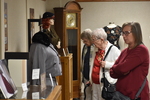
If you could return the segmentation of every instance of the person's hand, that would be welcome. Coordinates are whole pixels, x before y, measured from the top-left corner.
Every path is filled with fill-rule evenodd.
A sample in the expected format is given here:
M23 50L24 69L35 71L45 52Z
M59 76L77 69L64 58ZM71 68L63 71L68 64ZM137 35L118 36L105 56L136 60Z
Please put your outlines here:
M88 82L87 80L86 85L88 86L92 86L92 85L89 80Z
M56 45L59 50L61 48L60 44L61 42L59 40L57 45Z
M105 61L101 61L101 67L104 68L105 66Z

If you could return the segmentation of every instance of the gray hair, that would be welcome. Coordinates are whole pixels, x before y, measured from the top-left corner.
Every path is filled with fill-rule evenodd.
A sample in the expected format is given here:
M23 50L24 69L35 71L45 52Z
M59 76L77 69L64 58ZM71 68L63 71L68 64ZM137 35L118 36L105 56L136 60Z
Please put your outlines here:
M92 41L91 37L92 33L92 30L88 28L89 29L85 29L81 34L81 39L87 39L91 41Z
M103 28L98 28L92 32L92 36L96 37L98 39L104 39L105 42L107 39L107 34L104 30Z

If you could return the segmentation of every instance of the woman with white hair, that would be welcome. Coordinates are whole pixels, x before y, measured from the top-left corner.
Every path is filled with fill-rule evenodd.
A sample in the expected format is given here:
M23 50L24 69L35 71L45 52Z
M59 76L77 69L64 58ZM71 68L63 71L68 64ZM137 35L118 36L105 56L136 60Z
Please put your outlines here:
M114 62L116 61L120 54L120 50L115 46L108 41L107 39L107 35L103 28L99 28L95 30L92 33L92 39L93 43L97 49L94 49L94 51L92 55L93 60L90 63L91 67L90 72L90 81L92 84L92 90L93 88L92 96L92 100L103 100L103 98L101 96L101 91L103 84L102 85L101 80L103 76L102 72L102 68L105 68L105 76L109 82L114 84L116 81L116 79L111 78L109 73L109 69L113 66ZM113 45L110 50L105 60L104 62L103 59L108 50L111 45Z

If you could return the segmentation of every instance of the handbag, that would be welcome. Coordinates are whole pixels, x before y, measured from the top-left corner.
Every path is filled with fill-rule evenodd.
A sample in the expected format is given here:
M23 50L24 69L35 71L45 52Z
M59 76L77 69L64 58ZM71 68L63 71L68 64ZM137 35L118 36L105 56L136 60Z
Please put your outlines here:
M113 96L115 91L116 91L115 84L113 84L109 83L109 82L105 76L105 68L102 68L103 72L103 78L101 80L102 84L103 82L102 95L101 93L102 98L110 100L110 98L111 100ZM103 60L104 62L110 50L113 45L111 45L108 50Z
M118 91L116 91L116 93L115 91L111 100L132 100L130 98L124 95Z
M102 98L103 98L107 100L113 99L112 98L116 90L115 85L116 84L113 84L109 83L107 79L105 78L103 78L102 81L104 84L103 88L102 89L102 96L101 94Z
M111 100L131 100L130 98L124 95L118 91L117 91L112 94L114 94ZM136 94L135 98L133 100L140 100L140 98L138 98L139 95L142 91L144 87L146 82L146 78L145 77L143 84L142 85Z

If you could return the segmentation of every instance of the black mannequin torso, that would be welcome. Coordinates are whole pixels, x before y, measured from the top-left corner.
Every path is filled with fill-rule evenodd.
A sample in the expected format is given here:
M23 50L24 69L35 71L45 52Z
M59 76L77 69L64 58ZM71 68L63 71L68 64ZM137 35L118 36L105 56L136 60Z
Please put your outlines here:
M111 43L113 44L120 49L120 47L118 43L120 35L121 35L121 27L117 25L113 24L109 24L108 26L103 27L105 31L107 34L107 40Z

